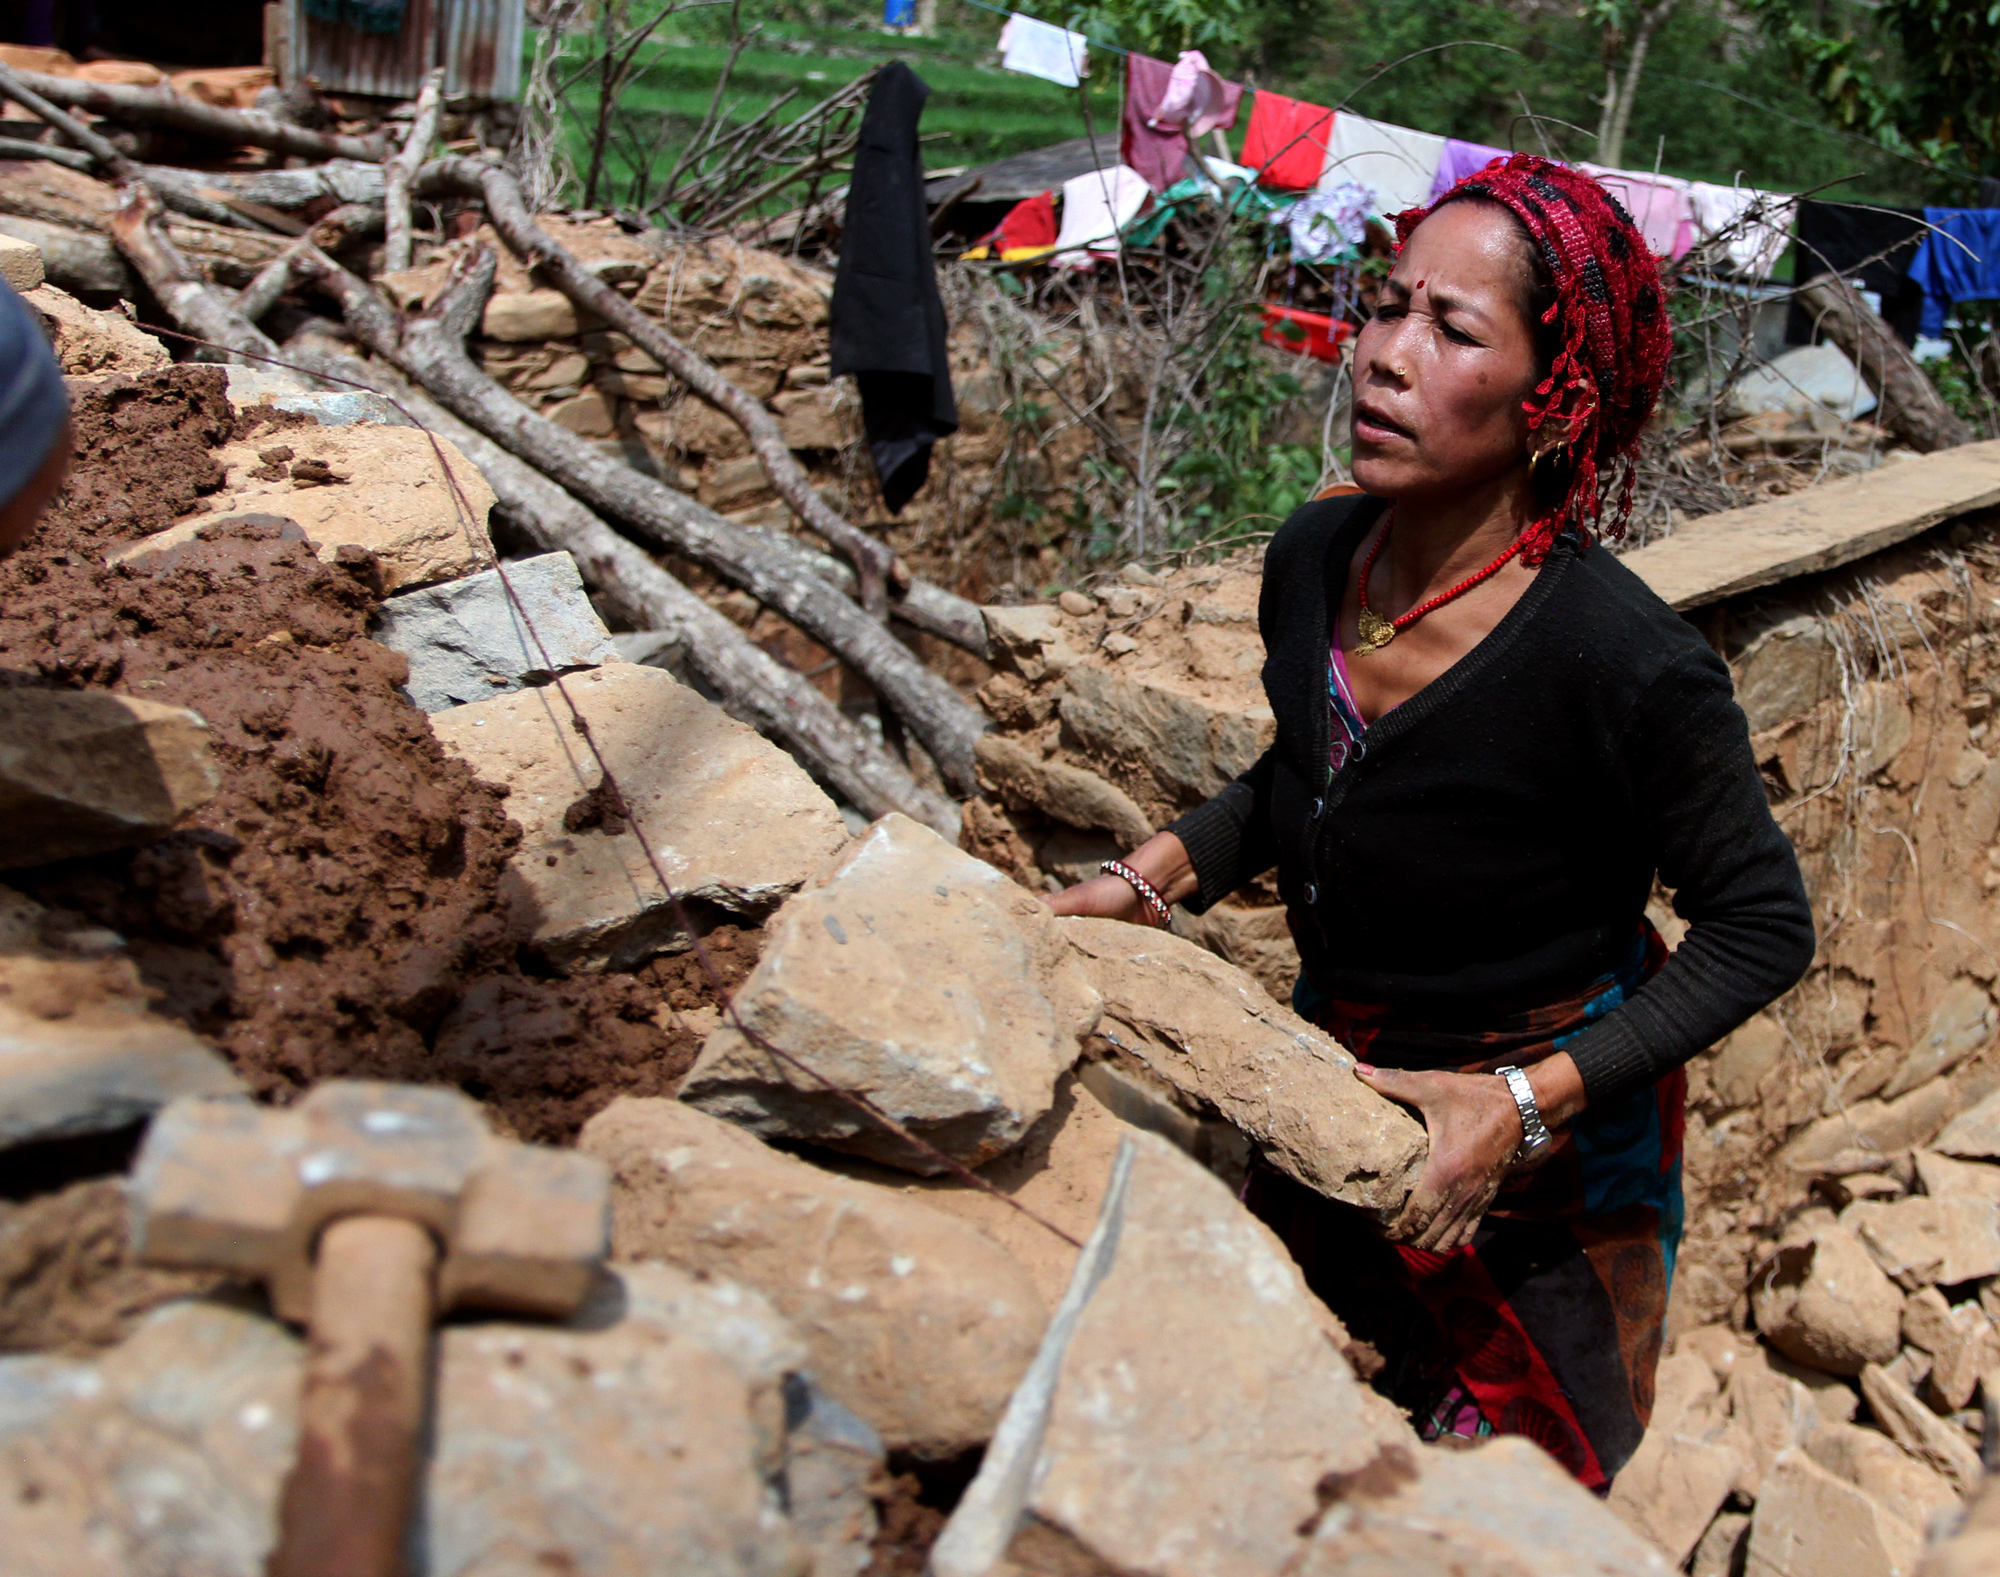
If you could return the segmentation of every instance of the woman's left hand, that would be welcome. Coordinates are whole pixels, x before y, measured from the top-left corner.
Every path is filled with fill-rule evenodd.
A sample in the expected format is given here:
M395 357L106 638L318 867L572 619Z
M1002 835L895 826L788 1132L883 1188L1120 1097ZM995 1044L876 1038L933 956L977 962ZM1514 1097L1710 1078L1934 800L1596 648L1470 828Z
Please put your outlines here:
M1437 1253L1449 1253L1469 1243L1511 1167L1522 1140L1522 1119L1505 1081L1495 1075L1391 1070L1357 1064L1356 1074L1379 1094L1418 1109L1429 1136L1429 1156L1423 1174L1403 1210L1387 1228L1389 1238Z

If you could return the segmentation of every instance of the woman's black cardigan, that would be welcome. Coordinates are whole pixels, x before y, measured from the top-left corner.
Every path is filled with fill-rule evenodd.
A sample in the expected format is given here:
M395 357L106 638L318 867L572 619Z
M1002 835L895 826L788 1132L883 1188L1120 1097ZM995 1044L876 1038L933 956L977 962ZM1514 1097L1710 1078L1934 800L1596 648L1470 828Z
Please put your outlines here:
M1445 674L1368 727L1362 752L1329 779L1328 643L1354 549L1382 508L1380 499L1352 496L1307 504L1287 520L1267 552L1259 615L1276 742L1247 773L1173 825L1199 874L1198 913L1275 864L1309 983L1333 999L1390 1003L1434 1024L1479 1028L1481 1016L1569 996L1628 957L1656 872L1691 928L1668 963L1632 999L1567 1043L1594 1106L1649 1084L1721 1038L1800 979L1815 953L1814 927L1794 852L1771 814L1727 668L1701 637L1607 550L1563 539L1495 630Z

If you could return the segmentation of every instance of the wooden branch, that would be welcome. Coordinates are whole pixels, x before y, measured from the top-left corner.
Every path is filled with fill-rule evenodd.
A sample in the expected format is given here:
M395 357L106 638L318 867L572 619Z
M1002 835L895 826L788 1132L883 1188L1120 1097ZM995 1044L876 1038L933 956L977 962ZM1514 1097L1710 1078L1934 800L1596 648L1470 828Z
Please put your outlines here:
M773 658L638 547L539 472L468 426L379 364L361 362L323 342L293 342L285 347L288 359L321 375L361 383L398 402L416 421L458 446L489 481L510 521L542 549L571 552L586 583L623 622L671 634L693 672L721 697L726 710L771 738L871 818L899 810L956 842L961 820L953 803L919 786L904 768L800 674Z
M426 74L420 89L409 134L400 150L384 162L385 224L386 245L380 272L393 273L409 269L412 259L411 186L417 170L426 159L437 136L442 107L443 67L436 67Z
M895 557L888 547L850 524L822 499L786 444L777 420L766 407L656 320L648 316L590 271L532 221L512 174L498 166L454 158L437 161L428 168L467 194L483 197L490 219L508 244L545 274L574 304L612 324L745 433L767 477L799 518L853 563L860 578L863 606L879 617L885 610Z
M464 341L490 294L495 260L490 248L477 247L459 257L444 291L428 311L397 330L397 314L351 273L320 257L321 280L341 303L349 327L371 349L395 363L447 409L562 486L599 514L624 524L655 546L689 557L775 609L846 661L903 719L955 790L968 794L978 792L972 747L988 721L879 623L818 575L809 557L789 543L759 538L532 411L487 376L466 351Z
M233 146L256 146L307 159L352 159L377 163L385 151L381 140L307 130L260 111L226 110L176 93L168 86L147 87L100 83L16 71L13 75L26 87L53 104L129 123L155 125L221 141Z
M256 356L276 357L278 347L252 324L245 321L213 288L204 282L168 237L159 221L162 211L158 196L141 180L134 178L121 187L122 204L111 218L111 234L119 249L180 329L200 339L253 354L230 359L257 366Z
M1969 426L1948 407L1934 385L1890 327L1845 280L1830 271L1813 278L1797 292L1822 333L1846 354L1878 398L1881 424L1913 448L1927 453L1971 442L1974 436Z
M237 295L234 308L248 323L255 324L275 305L276 301L302 277L313 277L318 271L316 262L310 272L301 272L308 255L336 251L351 234L362 232L381 217L381 211L369 202L345 203L320 218L289 248L263 267Z
M0 213L0 234L31 242L42 252L49 282L64 290L79 294L131 296L137 288L137 280L107 235L31 218Z

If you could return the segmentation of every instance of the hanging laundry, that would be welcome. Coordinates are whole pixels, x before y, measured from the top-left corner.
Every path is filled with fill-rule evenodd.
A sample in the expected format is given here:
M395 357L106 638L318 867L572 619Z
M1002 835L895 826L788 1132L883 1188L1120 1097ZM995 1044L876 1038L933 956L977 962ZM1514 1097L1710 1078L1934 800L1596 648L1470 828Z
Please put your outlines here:
M1000 33L999 44L1004 67L1048 80L1065 87L1076 87L1089 71L1086 36L1013 12Z
M1926 298L1922 287L1907 276L1924 232L1922 215L1916 210L1845 204L1806 199L1799 202L1793 285L1801 286L1821 273L1834 272L1881 298L1880 313L1907 346L1915 344ZM1789 344L1810 344L1816 338L1812 313L1795 297L1788 315L1786 338Z
M1365 240L1367 222L1375 208L1375 192L1357 181L1343 181L1303 196L1282 215L1290 238L1292 262L1318 264L1351 261Z
M916 0L884 0L883 25L892 28L903 28L914 27L916 20Z
M1259 184L1282 189L1303 190L1317 185L1326 162L1328 141L1335 115L1330 110L1259 89L1256 94L1241 156L1243 163L1257 169Z
M932 446L959 426L950 380L945 317L936 278L917 129L929 87L902 61L883 67L870 93L853 165L831 303L831 374L855 374L862 403L864 429L889 513L898 513L928 477Z
M1908 271L1909 280L1924 293L1919 332L1930 337L1943 336L1950 308L1960 301L1987 301L2000 299L2000 209L1925 208L1924 219L1931 228L1922 237Z
M1697 237L1704 242L1726 234L1723 250L1732 268L1743 278L1766 279L1790 242L1790 230L1797 208L1797 199L1751 188L1696 181L1688 186Z
M1494 160L1510 157L1507 151L1454 138L1447 138L1444 143L1437 172L1433 179L1430 194L1433 200L1465 178L1476 173Z
M1122 124L1121 155L1126 165L1139 171L1157 193L1181 180L1194 140L1235 124L1243 89L1223 80L1209 66L1201 51L1186 51L1173 66L1136 53L1128 57L1126 93Z
M1119 249L1118 233L1136 217L1152 193L1143 176L1121 164L1076 177L1064 183L1061 225L1052 262L1057 266L1090 268L1100 256L1113 256Z
M966 260L977 261L994 255L1004 262L1024 261L1053 251L1058 233L1053 192L1049 191L1021 200L1010 209L997 227L964 255Z
M1343 111L1336 116L1321 186L1351 180L1368 187L1376 194L1378 214L1384 217L1428 204L1447 140L1440 136L1372 120Z
M1617 170L1581 161L1577 167L1587 172L1625 207L1656 259L1680 258L1692 247L1695 235L1693 207L1687 182L1671 176Z

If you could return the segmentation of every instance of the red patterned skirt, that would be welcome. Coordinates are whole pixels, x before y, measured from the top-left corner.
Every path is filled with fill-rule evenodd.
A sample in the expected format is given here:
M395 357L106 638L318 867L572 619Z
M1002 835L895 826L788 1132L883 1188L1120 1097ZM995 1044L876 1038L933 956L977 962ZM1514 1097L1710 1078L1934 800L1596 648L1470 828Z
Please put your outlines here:
M1506 1433L1533 1438L1587 1487L1602 1490L1636 1448L1650 1416L1670 1279L1682 1226L1681 1163L1686 1075L1681 1070L1609 1106L1589 1109L1563 1132L1543 1166L1508 1180L1468 1247L1442 1255L1384 1242L1363 1213L1328 1200L1265 1166L1252 1173L1245 1201L1285 1239L1316 1293L1385 1360L1375 1384L1411 1414L1425 1437ZM1384 1005L1301 999L1301 1010L1363 1060L1383 1067L1487 1072L1509 1063L1530 1067L1626 1000L1665 960L1664 944L1647 926L1623 966L1563 1001L1481 1015L1476 1027L1414 1020Z

